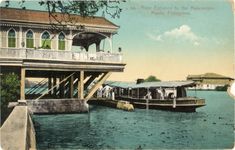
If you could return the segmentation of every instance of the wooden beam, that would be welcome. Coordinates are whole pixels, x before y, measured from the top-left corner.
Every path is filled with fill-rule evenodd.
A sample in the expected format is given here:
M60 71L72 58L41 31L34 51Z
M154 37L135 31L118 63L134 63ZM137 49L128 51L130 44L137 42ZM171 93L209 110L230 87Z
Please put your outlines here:
M48 79L48 90L51 89L52 85L52 79L50 74L50 77ZM52 95L52 91L50 91L47 93L51 96Z
M64 84L65 81L64 78L63 74L60 78L60 82L61 84L59 86L59 92L60 98L64 98Z
M56 87L57 79L56 77L53 77L53 87ZM53 94L55 98L56 96L57 88L53 88Z
M84 85L84 87L85 91L89 86L95 79L96 78L98 77L96 75L92 75L87 81Z
M83 98L84 100L84 71L80 71L80 79L78 83L78 99L82 100Z
M111 72L106 72L108 73L104 73L97 83L94 85L88 93L84 100L87 101L90 99L97 90L106 80L111 74Z
M70 89L69 87L70 93L70 98L73 98L74 90L74 77L73 74L70 78Z
M21 100L25 100L25 68L21 68L21 78L20 91L20 98Z

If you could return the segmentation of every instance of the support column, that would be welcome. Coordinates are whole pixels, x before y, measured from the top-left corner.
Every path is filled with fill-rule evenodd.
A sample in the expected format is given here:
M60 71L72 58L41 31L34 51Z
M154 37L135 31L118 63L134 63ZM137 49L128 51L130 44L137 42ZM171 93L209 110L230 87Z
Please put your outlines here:
M50 74L50 77L48 79L48 91L49 89L50 91L49 92L48 94L51 96L52 94L52 89L51 91L50 89L52 88L52 79Z
M67 41L68 41L67 46L67 48L70 52L72 49L72 44L73 40L72 37L73 39L72 30L70 29L69 37Z
M19 43L18 43L20 48L24 48L22 47L26 45L22 45L23 40L22 39L23 35L22 31L22 27L20 25L19 30L19 36L18 34L19 38L18 36L19 40L18 39ZM16 47L17 47L17 46L16 45Z
M111 54L113 50L112 39L112 34L111 34L109 39L110 49Z
M64 83L66 83L62 80L64 79L64 76L61 76L60 79L60 83L61 81L59 88L60 94L60 98L64 98ZM63 81L63 82L62 82L62 81Z
M96 52L100 52L100 43L101 41L97 42L96 43Z
M58 50L59 50L59 35L55 34L57 35L52 35L56 37L53 39L51 39L55 41L55 43L56 47L53 49Z
M25 100L25 68L21 68L21 79L20 92L20 98L21 100Z
M74 82L74 76L72 75L70 79L70 89L69 87L70 91L70 98L73 98L74 90L74 84L73 86Z
M78 99L84 99L84 92L83 94L84 90L84 71L80 71L80 79L78 83Z
M53 79L53 87L57 86L56 85L57 78L55 76ZM57 88L55 88L54 87L53 92L54 97L56 97L56 94Z
M87 53L89 50L89 45L85 45L84 47Z

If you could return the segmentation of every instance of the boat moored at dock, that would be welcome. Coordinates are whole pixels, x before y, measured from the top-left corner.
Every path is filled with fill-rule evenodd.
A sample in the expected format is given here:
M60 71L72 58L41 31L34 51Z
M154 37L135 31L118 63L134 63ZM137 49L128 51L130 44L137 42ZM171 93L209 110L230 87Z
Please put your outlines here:
M115 95L115 99L118 100L123 100L128 101L132 104L133 104L135 108L154 109L155 109L184 112L195 112L197 107L201 107L206 105L205 103L205 99L195 97L191 97L187 96L186 89L187 87L191 87L195 86L195 83L191 81L166 81L162 82L145 82L137 84L133 83L115 82L109 82L104 86L110 86L112 90Z

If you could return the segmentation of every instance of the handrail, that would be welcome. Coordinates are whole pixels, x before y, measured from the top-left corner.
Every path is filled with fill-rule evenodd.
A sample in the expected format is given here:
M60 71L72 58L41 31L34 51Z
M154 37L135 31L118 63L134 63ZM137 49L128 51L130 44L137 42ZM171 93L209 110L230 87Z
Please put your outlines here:
M68 61L76 61L95 62L107 62L122 63L122 54L120 53L100 52L90 53L91 52L82 51L76 52L78 51L74 51L50 50L38 50L22 48L0 48L0 58L15 58L26 59L49 60Z

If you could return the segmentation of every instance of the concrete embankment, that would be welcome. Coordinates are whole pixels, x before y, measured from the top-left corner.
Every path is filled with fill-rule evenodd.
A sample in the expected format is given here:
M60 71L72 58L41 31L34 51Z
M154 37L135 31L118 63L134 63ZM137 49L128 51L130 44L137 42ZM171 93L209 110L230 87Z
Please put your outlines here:
M27 100L27 105L30 112L36 114L52 114L69 113L82 113L87 112L89 111L89 107L86 101L75 99L41 99L39 100Z
M4 150L27 150L32 149L30 150L36 149L36 141L34 127L28 110L27 106L16 106L11 113L7 119L2 126L0 130L1 136L1 148Z
M134 109L133 105L126 101L111 100L103 99L92 99L88 101L88 104L95 105L105 106L108 107L120 109L128 111L133 111Z

